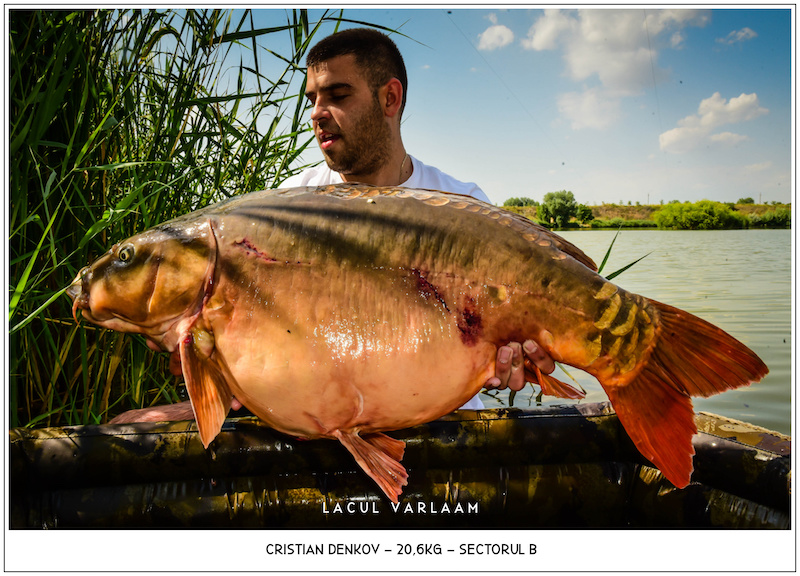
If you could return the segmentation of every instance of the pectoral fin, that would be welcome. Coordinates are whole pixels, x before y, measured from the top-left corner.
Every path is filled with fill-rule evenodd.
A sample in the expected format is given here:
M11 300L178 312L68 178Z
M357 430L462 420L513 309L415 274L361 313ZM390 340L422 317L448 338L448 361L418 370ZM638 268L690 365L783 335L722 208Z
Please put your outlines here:
M392 502L397 503L398 497L402 492L402 486L406 486L408 475L406 470L399 462L404 455L405 443L380 433L367 434L363 438L354 431L337 431L333 433L352 455L361 468L373 479Z
M191 331L180 343L180 357L184 378L202 443L206 448L217 435L231 406L232 396L227 383L226 375L230 377L226 368L212 357L213 346L208 346L211 335L203 331Z

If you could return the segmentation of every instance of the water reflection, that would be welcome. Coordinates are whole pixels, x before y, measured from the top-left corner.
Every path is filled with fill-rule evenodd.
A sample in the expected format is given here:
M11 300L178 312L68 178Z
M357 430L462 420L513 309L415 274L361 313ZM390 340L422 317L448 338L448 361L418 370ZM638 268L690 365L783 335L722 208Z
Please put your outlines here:
M606 275L649 253L647 257L613 280L626 289L689 311L719 326L753 349L769 367L770 372L760 383L709 398L694 398L695 408L742 420L787 434L791 434L791 311L791 230L676 231L631 230L620 232L604 271ZM559 233L583 250L599 264L614 237L615 231L574 231ZM587 391L586 401L602 401L607 397L595 379L576 369L567 370ZM529 387L517 395L514 404L523 407L537 404ZM498 395L503 404L482 394L486 407L507 405L508 393ZM564 404L572 401L543 397L543 404ZM561 373L558 378L570 378Z

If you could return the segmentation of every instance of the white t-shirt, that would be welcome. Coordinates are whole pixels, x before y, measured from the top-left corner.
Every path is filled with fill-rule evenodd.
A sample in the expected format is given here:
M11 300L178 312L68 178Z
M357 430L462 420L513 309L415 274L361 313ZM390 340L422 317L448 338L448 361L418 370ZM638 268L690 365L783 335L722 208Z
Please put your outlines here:
M418 188L438 190L468 195L480 200L490 203L489 197L474 183L467 183L459 181L434 167L426 165L409 155L409 159L413 167L412 175L401 186L408 188ZM306 170L285 180L280 186L284 188L306 186L325 186L344 182L339 173L331 170L325 163Z
M409 155L409 159L412 163L413 171L409 179L400 185L409 188L418 188L438 190L468 195L486 202L491 202L484 192L474 183L467 183L457 180L434 167L426 165ZM339 172L333 171L324 163L316 167L308 169L297 175L290 177L281 184L282 188L307 186L326 186L332 184L344 183ZM483 409L484 405L477 394L460 409Z

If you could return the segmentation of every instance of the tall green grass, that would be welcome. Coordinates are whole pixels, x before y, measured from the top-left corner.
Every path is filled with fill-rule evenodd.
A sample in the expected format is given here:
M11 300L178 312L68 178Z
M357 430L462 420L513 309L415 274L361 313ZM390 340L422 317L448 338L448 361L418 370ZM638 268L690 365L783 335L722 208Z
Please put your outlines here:
M270 27L256 29L251 11L183 10L11 11L9 20L10 197L9 216L9 421L11 426L96 424L123 410L180 400L181 389L168 369L168 357L149 351L141 337L75 325L64 289L82 267L107 250L110 244L174 216L231 195L275 186L298 169L297 158L313 138L302 119L305 103L297 84L305 77L301 61L323 22L340 19L342 14L325 13L313 23L305 10L269 11L277 19ZM265 50L259 42L278 35L283 52ZM286 90L294 77L293 92Z

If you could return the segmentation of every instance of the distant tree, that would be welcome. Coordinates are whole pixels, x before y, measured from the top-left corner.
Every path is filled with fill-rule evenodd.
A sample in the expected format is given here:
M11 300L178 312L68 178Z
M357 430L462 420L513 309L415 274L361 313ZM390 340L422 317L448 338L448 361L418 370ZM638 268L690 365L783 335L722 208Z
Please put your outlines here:
M754 198L748 197L744 198L740 198L737 202L737 204L753 204L755 203L753 199Z
M513 197L506 200L502 205L507 207L512 206L519 207L530 206L538 206L538 202L530 198L524 197Z
M592 210L587 206L583 204L579 204L577 207L575 216L581 223L585 224L593 220L594 216Z
M555 223L557 227L563 228L566 227L571 217L575 216L577 211L577 205L573 193L569 191L562 190L557 192L552 192L545 194L543 201L538 210L539 214L538 219L547 223Z

